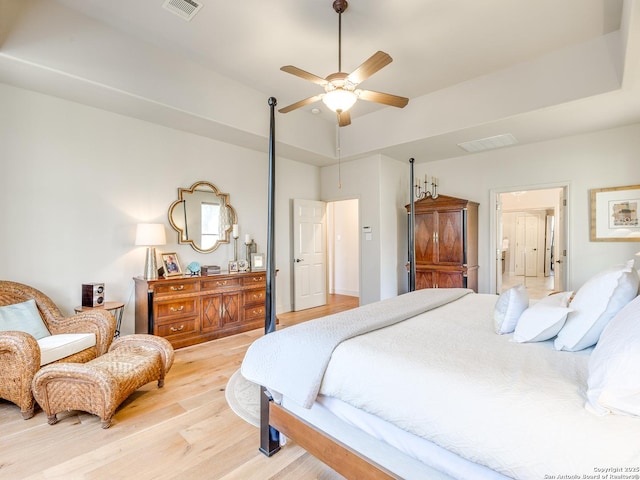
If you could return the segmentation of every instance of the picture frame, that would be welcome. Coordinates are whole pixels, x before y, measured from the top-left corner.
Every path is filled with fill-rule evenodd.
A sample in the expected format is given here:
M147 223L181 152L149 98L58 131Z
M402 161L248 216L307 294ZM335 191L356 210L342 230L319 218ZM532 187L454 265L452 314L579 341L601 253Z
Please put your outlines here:
M229 261L229 265L228 270L229 268L229 273L238 273L239 271L239 264L237 260L233 261Z
M266 259L264 253L251 253L251 271L266 271Z
M183 272L179 262L177 254L174 252L167 253L161 253L162 262L164 270L164 276L166 277L183 275Z
M638 212L640 205L640 185L625 186L594 189L590 190L590 241L623 242L640 242L640 220Z

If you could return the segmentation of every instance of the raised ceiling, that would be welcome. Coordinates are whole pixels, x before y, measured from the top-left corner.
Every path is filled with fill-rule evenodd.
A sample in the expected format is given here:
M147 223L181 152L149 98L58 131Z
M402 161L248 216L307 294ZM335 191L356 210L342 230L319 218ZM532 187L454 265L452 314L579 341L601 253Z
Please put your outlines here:
M379 152L400 159L412 156L419 162L465 155L457 143L511 132L523 144L640 121L640 96L637 78L640 38L639 0L538 0L524 3L511 0L351 0L343 19L343 70L350 71L379 49L389 53L395 61L362 84L364 88L410 97L409 105L402 110L359 101L352 110L352 125L340 129L343 160ZM228 2L197 0L204 7L188 22L162 8L163 0L0 0L0 81L73 100L259 150L266 149L268 96L275 96L280 107L317 93L316 86L278 70L282 65L292 64L323 77L337 70L337 17L329 0L296 0ZM327 112L312 114L311 108L326 109L321 102L290 113L277 115L279 154L318 165L335 163L335 118Z

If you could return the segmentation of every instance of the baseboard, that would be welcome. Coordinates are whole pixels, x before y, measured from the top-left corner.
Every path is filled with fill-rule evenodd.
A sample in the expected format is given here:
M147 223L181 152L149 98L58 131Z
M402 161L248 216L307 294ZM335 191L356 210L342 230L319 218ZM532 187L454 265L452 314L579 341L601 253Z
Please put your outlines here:
M348 296L359 297L359 291L344 290L340 290L336 289L333 293L335 294Z

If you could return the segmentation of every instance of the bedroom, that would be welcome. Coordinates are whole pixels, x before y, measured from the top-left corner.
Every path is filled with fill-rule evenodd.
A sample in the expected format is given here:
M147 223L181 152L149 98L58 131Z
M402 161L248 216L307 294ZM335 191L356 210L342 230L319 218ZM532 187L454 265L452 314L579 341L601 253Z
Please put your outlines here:
M117 71L108 69L115 59L106 55L99 66L84 63L106 75L94 83L83 81L82 63L96 56L96 45L106 46L110 28L66 6L74 2L31 2L16 14L12 25L1 24L0 133L2 140L2 169L0 194L3 204L2 277L30 284L50 294L63 309L70 312L78 303L81 283L105 281L109 298L128 302L122 331L133 332L132 277L142 273L145 250L134 245L135 224L141 221L166 221L167 208L176 197L176 189L207 179L229 194L238 213L242 239L245 233L253 235L260 248L266 247L265 210L267 162L264 148L267 120L266 98L273 92L243 89L230 106L220 95L217 122L205 125L179 111L153 110L136 96L125 103L117 93L131 86ZM583 113L572 109L589 102L562 100L568 85L550 84L557 102L518 118L505 98L498 113L471 109L462 101L434 111L433 118L443 122L470 110L482 117L464 120L485 125L460 139L467 140L504 132L499 119L509 116L519 121L521 132L548 112L558 120L546 124L553 132L543 140L478 154L463 154L451 141L454 154L427 162L428 152L399 151L391 156L378 149L406 142L399 132L378 132L384 125L413 111L381 112L354 118L352 133L343 132L342 190L337 188L338 169L334 153L334 126L304 113L279 114L278 231L281 238L289 238L288 214L290 198L337 199L360 198L360 225L371 225L375 232L385 232L361 244L361 303L367 303L394 295L406 288L397 272L404 263L404 223L397 213L407 202L408 156L417 157L417 175L428 173L441 178L441 192L481 203L480 260L480 291L492 292L491 260L490 191L569 182L569 287L578 286L599 270L632 257L638 249L635 243L589 242L589 189L639 183L640 122L638 105L637 68L638 2L622 2L630 31L624 74L612 81L611 67L600 71L608 87L590 93L601 113L599 120L612 122L582 125ZM290 245L284 242L278 244L277 310L282 313L291 309ZM181 262L226 263L233 253L229 244L207 257L173 241L164 248L179 254ZM73 25L78 38L92 30L105 34L85 52L62 33ZM424 130L436 143L448 140L434 119L419 119L412 128ZM242 146L214 136L221 130L235 136L232 126L244 121ZM335 18L327 15L328 51L335 49ZM208 73L210 80L235 92L240 88L233 81ZM305 65L284 52L272 69L288 63ZM362 136L386 140L384 145L363 145ZM307 161L316 151L327 163L321 167ZM386 69L391 76L401 53L389 50L396 60ZM624 115L617 110L620 101L633 109ZM366 45L362 58L379 47ZM298 98L277 96L283 105ZM0 4L5 10L17 3L5 0ZM72 90L71 98L60 93L63 88ZM433 106L427 97L416 102ZM66 49L79 57L65 56ZM468 89L480 88L469 82Z

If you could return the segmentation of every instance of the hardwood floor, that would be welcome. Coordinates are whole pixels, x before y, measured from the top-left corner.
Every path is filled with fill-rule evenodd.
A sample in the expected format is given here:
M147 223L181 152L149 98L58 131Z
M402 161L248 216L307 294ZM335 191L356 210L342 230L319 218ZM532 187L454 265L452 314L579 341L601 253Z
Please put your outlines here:
M258 451L258 430L235 415L227 405L224 392L229 377L237 370L250 343L262 335L262 329L245 333L177 350L173 367L166 377L165 387L159 390L155 383L149 383L132 394L117 410L110 429L101 430L99 418L83 412L73 411L58 414L59 423L51 427L40 409L31 420L23 420L16 405L0 399L0 479L184 479L317 479L334 480L342 477L291 442L270 459ZM329 304L323 307L278 315L280 329L294 324L328 314L356 307L359 299L331 294Z

